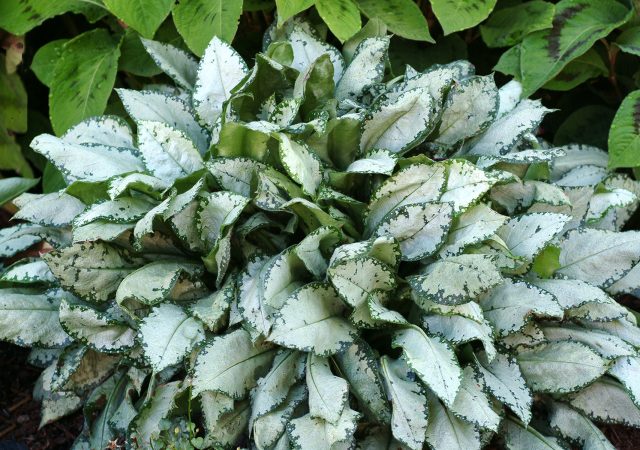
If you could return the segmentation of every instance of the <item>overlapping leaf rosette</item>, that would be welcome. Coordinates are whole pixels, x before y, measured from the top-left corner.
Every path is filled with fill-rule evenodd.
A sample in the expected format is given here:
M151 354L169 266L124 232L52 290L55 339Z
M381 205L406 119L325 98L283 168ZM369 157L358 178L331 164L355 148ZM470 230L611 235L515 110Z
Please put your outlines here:
M639 183L624 175L607 171L607 152L584 146L550 148L534 134L547 109L538 102L520 98L520 86L513 81L498 89L492 76L476 76L470 63L459 61L417 72L408 66L404 74L389 74L385 31L368 25L340 51L321 41L307 23L295 22L266 34L264 52L256 56L251 69L230 46L214 38L200 63L172 46L145 40L146 49L177 86L154 85L143 91L118 90L129 119L107 116L84 121L60 137L41 135L31 145L62 172L68 185L62 192L18 197L20 224L0 231L0 253L8 258L40 243L41 257L22 259L2 271L0 333L4 339L33 348L30 360L44 369L35 392L43 404L43 424L83 407L87 422L74 448L100 449L118 438L131 448L215 448L300 449L481 448L494 438L511 449L560 448L569 443L591 449L613 448L593 423L611 422L640 427L640 335L635 314L612 298L640 287L640 232L620 230L638 204Z

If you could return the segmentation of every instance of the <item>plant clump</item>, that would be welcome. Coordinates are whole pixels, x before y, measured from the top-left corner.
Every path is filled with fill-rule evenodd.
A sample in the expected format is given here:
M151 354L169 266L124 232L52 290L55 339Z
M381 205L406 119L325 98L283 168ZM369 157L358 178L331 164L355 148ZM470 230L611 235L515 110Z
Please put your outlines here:
M390 74L387 62L389 38L366 26L339 50L320 40L309 24L293 19L280 30L270 29L251 69L229 45L214 37L199 63L170 45L144 40L146 50L176 85L153 85L144 90L117 90L130 118L96 117L76 125L60 137L40 135L31 144L64 174L67 187L53 194L24 194L16 199L18 225L0 231L0 255L9 258L41 242L42 256L21 259L1 272L0 337L34 349L29 360L44 369L35 391L43 406L43 425L82 407L86 425L73 448L98 450L117 440L133 448L229 448L240 446L262 449L397 448L480 449L496 435L508 449L563 448L567 443L592 448L613 448L593 423L621 423L640 428L640 335L635 314L612 297L640 287L640 231L620 231L638 205L639 183L607 168L607 153L597 148L573 145L552 148L534 135L547 110L538 101L521 98L521 86L514 81L497 88L492 76L477 76L469 62L458 61L419 72L408 66L403 74Z

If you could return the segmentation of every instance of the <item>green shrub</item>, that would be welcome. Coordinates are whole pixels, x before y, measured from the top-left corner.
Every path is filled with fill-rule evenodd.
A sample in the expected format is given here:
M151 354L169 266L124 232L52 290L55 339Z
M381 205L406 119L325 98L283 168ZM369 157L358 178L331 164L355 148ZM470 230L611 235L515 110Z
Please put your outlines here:
M638 375L640 338L635 315L611 297L639 288L640 231L619 231L638 205L639 184L627 176L608 171L606 151L584 146L550 147L534 135L547 110L539 101L520 99L522 86L513 80L498 89L492 76L476 76L470 63L459 61L391 77L387 65L388 36L359 34L346 42L342 52L318 39L309 24L295 20L269 32L251 70L231 47L215 37L198 63L171 45L146 41L146 49L177 85L118 91L136 133L122 117L106 116L84 120L61 136L39 135L31 145L63 173L67 187L51 194L23 194L15 200L22 223L0 231L0 256L11 257L42 241L42 257L22 259L2 272L0 302L0 337L33 348L30 360L44 369L35 392L43 405L43 425L83 407L86 425L74 448L100 449L118 438L135 448L199 448L249 446L260 448L481 448L497 433L509 449L562 448L567 442L592 448L613 448L592 421L640 426Z

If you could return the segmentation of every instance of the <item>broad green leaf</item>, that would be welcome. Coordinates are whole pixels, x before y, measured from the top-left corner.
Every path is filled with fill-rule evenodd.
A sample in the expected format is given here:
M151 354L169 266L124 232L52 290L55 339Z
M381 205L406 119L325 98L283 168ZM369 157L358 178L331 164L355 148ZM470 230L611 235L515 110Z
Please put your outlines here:
M59 323L59 311L60 300L54 295L24 293L10 289L2 289L0 297L0 337L4 340L23 346L39 345L45 347L53 347L62 346L68 343L69 338Z
M201 121L211 129L222 110L222 104L230 98L232 89L245 77L248 72L246 64L239 54L228 44L219 38L215 36L205 50L199 65L193 95L193 104Z
M334 354L342 350L352 343L356 331L341 315L344 309L344 304L331 286L323 283L312 283L302 287L290 295L280 310L268 339L282 346L311 352L322 356Z
M37 184L39 180L37 179L13 177L0 179L0 206L5 204L27 191Z
M619 35L615 41L615 45L619 47L621 51L628 53L638 56L640 55L640 28L636 26L628 28Z
M408 261L415 261L432 255L442 243L446 237L452 220L453 212L452 204L446 203L416 203L398 207L384 217L372 234L379 236L391 236L398 241L402 254L402 259Z
M272 411L282 404L287 398L292 387L304 376L305 359L304 355L297 351L284 349L280 351L275 357L270 371L263 377L259 379L256 386L251 394L251 418L250 423L254 424L256 420Z
M559 433L562 437L578 443L586 450L614 450L615 448L608 440L599 428L590 420L564 403L558 402L553 402L550 415L549 422L552 428Z
M248 333L241 328L221 336L215 337L205 346L197 357L195 362L193 384L193 393L197 394L204 391L211 391L220 392L236 399L243 398L256 383L256 377L261 371L269 366L275 355L275 350L269 346L263 345L259 346L253 344Z
M640 105L640 90L636 90L627 95L622 102L615 116L609 132L608 144L610 155L608 165L611 168L628 167L636 167L640 165L640 133L638 129L640 125L636 112Z
M307 145L292 140L284 134L279 134L280 139L279 152L280 160L285 170L293 180L300 184L305 193L314 196L322 180L322 166L320 161L316 155L311 151Z
M449 231L447 240L437 254L441 257L456 256L463 252L465 247L477 244L490 237L502 226L508 218L496 212L484 204L480 204L468 209L454 220Z
M340 418L347 404L348 396L348 387L347 383L343 378L333 375L327 358L316 356L312 353L308 354L306 369L306 380L309 393L309 413L312 418L319 418L331 424L336 424Z
M503 284L492 290L488 296L480 301L484 315L500 335L504 336L522 329L534 315L559 319L563 318L563 311L552 295L524 281L514 281L510 279L506 279Z
M560 267L557 272L575 279L579 279L599 287L607 287L624 276L638 261L640 253L640 236L636 231L618 232L590 229L577 229L569 232L564 240L559 243L561 251L559 259Z
M496 266L490 257L483 255L461 255L437 261L427 266L423 275L413 276L407 280L418 297L416 301L420 306L422 298L446 305L452 305L464 303L474 299L502 282L503 280Z
M403 357L409 366L428 387L441 399L448 405L452 405L460 386L462 371L450 346L438 337L430 337L422 330L415 326L394 332L392 346L403 350Z
M69 39L57 39L47 43L38 49L34 56L30 67L40 81L48 87L50 87L54 74L54 69L58 59L59 59L64 45Z
M587 52L571 61L552 79L543 85L543 89L562 91L568 91L590 79L602 76L607 76L609 71L605 61L599 53L592 47Z
M508 450L535 449L562 450L564 447L557 438L544 435L532 427L525 424L517 420L506 418L504 426L504 433L505 445Z
M526 36L522 42L521 48L520 67L522 74L523 96L529 96L541 86L556 75L572 60L585 53L597 40L606 36L613 30L627 21L633 12L621 3L598 0L587 3L576 0L563 0L557 4L553 21L552 28L535 32Z
M360 144L360 149L363 153L375 148L386 149L394 153L404 153L420 143L426 138L433 126L434 106L433 99L421 89L413 89L401 94L396 98L382 101L369 111L365 119Z
M319 418L313 418L309 413L303 416L290 421L287 427L287 432L292 446L284 448L293 448L299 450L309 448L350 448L353 444L354 435L357 425L357 421L359 417L359 413L350 409L347 405L344 409L338 421L334 424L329 423Z
M36 137L31 143L31 147L37 152L48 158L62 173L69 182L80 180L85 181L103 181L114 176L130 172L144 171L144 166L141 160L132 152L128 149L97 144L78 145L69 143L50 135L43 134ZM87 159L91 161L90 165L86 164Z
M374 229L387 214L396 208L407 204L434 201L438 200L445 184L445 166L441 164L413 164L400 170L394 175L387 179L371 196L366 219L366 227L369 233Z
M528 384L534 392L545 392L557 394L572 392L576 391L597 379L607 371L608 363L585 345L577 342L554 342L541 344L535 347L521 351L516 357L521 370Z
M165 303L154 308L148 316L144 318L139 327L139 335L142 346L143 352L155 372L159 372L168 367L179 363L200 341L204 340L204 330L201 323L195 319L187 315L179 306Z
M46 20L50 18L64 13L70 11L84 14L93 21L98 19L104 15L104 10L100 5L76 0L62 0L54 2L50 2L45 0L9 0L0 4L0 27L15 35L22 35L39 25Z
M382 81L385 70L385 64L389 43L389 37L377 37L364 39L358 46L351 62L347 67L342 77L336 87L335 96L338 100L356 100L364 94L367 89L376 83Z
M361 19L357 4L352 0L317 0L314 4L320 16L335 36L342 42L347 40L360 30L361 26Z
M180 282L186 277L192 277L202 272L202 268L195 264L170 261L157 261L148 264L132 272L124 277L117 289L115 300L121 305L128 300L134 300L146 305L155 305L170 297L174 290L180 290Z
M496 4L496 0L432 0L432 5L433 11L443 28L445 35L458 31L473 27L481 22L488 17Z
M470 138L487 129L497 117L499 102L498 90L492 76L481 77L477 76L465 79L453 86L447 96L443 109L438 130L438 135L434 142L438 145L446 147L452 146L459 142Z
M358 32L347 41L344 44L342 48L342 53L347 63L350 63L357 47L364 39L372 37L381 37L387 35L387 27L383 20L376 18L368 20L368 21Z
M185 133L202 154L209 148L209 137L207 131L199 125L190 106L183 99L158 91L138 91L120 88L116 90L129 116L137 122L147 121L161 122Z
M63 300L60 305L60 322L65 331L71 336L99 352L110 353L125 352L135 346L135 332L122 318L110 313L110 311L103 312L83 304Z
M422 12L415 3L409 0L392 0L382 3L375 0L356 0L357 5L369 19L379 19L388 27L391 32L407 39L425 41L433 43L434 41L429 32L429 26Z
M174 3L172 0L162 0L149 4L141 0L104 0L104 3L108 10L126 24L136 30L143 36L147 38L152 38L158 28L169 14Z
M394 289L396 285L395 275L386 264L370 257L360 257L344 261L329 268L327 272L328 277L342 299L348 304L354 307L358 307L366 301L369 294L376 290L390 291Z
M341 375L349 382L349 392L356 397L367 415L373 417L377 422L386 423L390 421L391 413L384 389L382 375L373 350L366 342L357 338L347 349L333 356L339 368Z
M581 390L570 399L570 404L591 419L599 422L610 423L617 423L636 428L640 426L640 410L633 402L631 398L622 386L609 378L602 378L602 379Z
M110 298L116 291L122 279L142 264L126 252L110 245L102 243L80 243L48 253L43 258L62 286L81 298L97 302L103 302Z
M235 36L243 4L241 0L215 0L211 1L201 0L182 0L173 9L173 19L177 29L191 50L197 55L201 56L212 39L219 38L227 42L231 42Z
M137 125L138 133L138 147L140 156L149 172L153 175L170 183L178 179L204 168L202 157L192 141L182 132L169 125L160 122L146 121L139 121Z
M514 45L518 43L528 34L535 31L551 28L554 16L555 8L553 4L545 1L537 0L499 9L492 14L487 21L480 26L481 35L485 43L490 47L505 47Z
M430 447L436 449L461 448L479 450L481 446L479 433L475 426L456 417L454 413L437 399L430 395L428 406L429 408L429 422L427 427L426 440Z
M55 66L50 95L50 117L54 131L59 135L85 118L103 113L114 83L117 69L117 61L120 55L119 45L105 29L97 29L82 34L64 44L60 57ZM75 92L74 96L68 93Z
M197 61L187 52L175 46L147 39L141 39L143 46L155 63L181 87L188 90L193 90L195 84L198 67Z
M314 0L276 0L276 4L278 15L278 27L282 26L286 21L295 15L309 8L314 4Z
M523 422L528 423L531 419L532 396L523 378L519 367L515 360L503 354L499 354L490 362L482 355L476 358L475 368L479 379L483 381L485 388L489 390L493 396L510 408Z
M428 421L428 407L427 398L418 382L409 378L410 369L402 359L390 360L384 355L381 359L381 366L387 392L392 404L391 429L394 437L412 449L422 449L425 441Z

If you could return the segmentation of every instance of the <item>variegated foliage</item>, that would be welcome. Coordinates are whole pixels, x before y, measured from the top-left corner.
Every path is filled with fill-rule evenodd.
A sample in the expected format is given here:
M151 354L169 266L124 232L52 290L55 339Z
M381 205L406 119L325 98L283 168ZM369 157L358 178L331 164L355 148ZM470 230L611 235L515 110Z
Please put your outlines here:
M550 149L534 135L547 110L537 101L522 99L516 81L497 88L491 76L478 77L464 60L391 79L386 70L388 36L364 37L348 62L340 51L317 39L306 24L295 21L269 37L251 69L230 46L214 38L198 66L172 47L147 43L147 48L179 87L155 86L143 91L118 91L130 118L100 117L80 123L61 137L39 135L31 145L64 173L68 186L59 193L18 197L20 224L0 231L0 254L11 257L40 242L47 242L41 257L20 260L3 271L0 298L0 334L6 340L34 348L31 360L44 368L36 393L43 403L43 424L83 407L87 423L74 448L99 449L122 435L132 447L150 448L171 438L174 425L189 420L203 425L204 435L190 437L195 448L249 446L259 449L399 448L474 449L487 444L496 433L509 449L562 448L565 442L590 448L612 448L593 422L614 422L640 427L640 336L635 313L617 303L614 296L640 288L640 231L619 231L638 204L639 184L626 176L608 171L605 151L576 145Z

